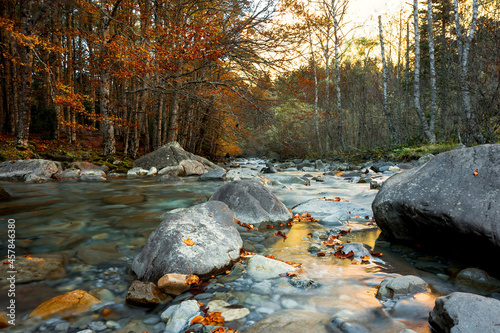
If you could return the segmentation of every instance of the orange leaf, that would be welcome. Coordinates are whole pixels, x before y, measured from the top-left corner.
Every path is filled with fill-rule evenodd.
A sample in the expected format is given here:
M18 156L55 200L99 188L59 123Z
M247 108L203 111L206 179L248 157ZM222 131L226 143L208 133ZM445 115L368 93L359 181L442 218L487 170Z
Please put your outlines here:
M290 265L296 268L301 266L303 264L299 263L296 263L288 261L285 262L285 263Z
M370 256L368 255L364 255L359 258L363 261L361 262L369 262L370 260Z
M376 252L370 252L371 255L375 257L381 257L383 254L384 253Z
M213 217L213 214L211 213L210 212L209 217Z
M188 275L185 281L185 284L188 285L199 284L200 280L198 276L193 274L189 274L191 275Z
M202 323L202 322L204 319L204 317L199 315L197 316L195 316L192 320L190 324L190 325L199 324L197 323Z
M472 174L475 176L479 175L478 174L478 169L476 169L476 171Z
M184 239L184 243L189 246L191 246L195 244L195 242L189 238L185 240Z

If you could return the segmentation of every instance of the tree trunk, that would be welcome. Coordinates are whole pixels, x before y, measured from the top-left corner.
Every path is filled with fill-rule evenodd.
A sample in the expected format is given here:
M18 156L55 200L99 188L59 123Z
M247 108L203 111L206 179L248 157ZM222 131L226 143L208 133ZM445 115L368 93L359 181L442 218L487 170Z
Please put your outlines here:
M102 122L104 153L105 156L115 155L116 149L113 120L111 120L110 99L110 91L111 81L109 72L105 65L101 65L100 72L100 110L103 118ZM110 18L103 14L101 14L100 31L101 33L102 43L100 48L101 62L107 62L107 59L109 51L107 45L110 41L110 34L109 30ZM106 10L107 1L103 1L103 10Z
M175 63L177 69L175 73L173 84L173 88L174 90L172 96L170 110L169 129L167 137L167 143L173 142L178 140L179 125L178 112L179 114L180 96L181 98L180 91L181 88L180 77L182 65L182 60L176 60Z
M338 22L334 14L334 19L335 51L335 71L336 81L337 109L338 117L337 130L338 134L341 144L343 150L346 150L347 148L343 133L343 126L342 111L341 96L340 81L339 58L339 49L338 26ZM335 13L335 0L332 0L332 9Z
M21 64L20 71L21 82L19 115L17 120L16 143L18 145L26 147L28 146L29 131L31 111L31 91L32 69L33 55L30 47L29 42L25 41L26 45L20 45L19 48ZM25 37L29 37L31 34L30 11L30 4L28 0L20 0L20 9L22 26L22 30Z
M379 31L381 48L381 52L383 68L383 104L384 112L386 116L390 132L393 138L393 142L397 144L399 143L399 139L393 124L392 117L389 110L388 106L387 89L387 68L385 56L384 43L383 37L382 22L380 14L378 17L379 27Z
M478 0L473 0L473 9L470 32L463 42L462 38L458 8L458 0L454 0L455 21L458 46L458 50L460 62L460 85L463 103L465 118L467 129L467 141L469 144L473 135L480 144L483 140L472 117L472 108L469 89L467 82L468 70L468 52L476 29L477 23L478 9L479 5Z
M433 30L433 21L432 4L432 0L428 0L428 39L429 49L430 71L430 85L431 105L431 109L429 123L429 131L431 136L429 140L431 144L436 144L435 125L435 120L437 112L437 93L436 80L435 57L434 43Z
M420 82L419 84L420 76L420 40L418 20L418 0L414 0L414 9L413 14L414 18L415 48L414 83L414 106L420 121L423 133L429 142L432 142L433 136L429 130L427 120L421 109L420 102Z

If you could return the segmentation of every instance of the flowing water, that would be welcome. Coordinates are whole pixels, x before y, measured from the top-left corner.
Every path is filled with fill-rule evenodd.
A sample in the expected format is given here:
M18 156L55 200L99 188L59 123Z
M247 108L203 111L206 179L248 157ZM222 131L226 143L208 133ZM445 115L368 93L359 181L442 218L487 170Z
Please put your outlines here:
M124 327L131 318L145 319L159 315L166 306L151 310L128 307L124 301L129 284L126 280L131 261L141 250L150 232L163 220L164 214L173 209L188 207L205 201L223 182L202 182L193 177L169 182L157 182L156 177L132 178L112 178L103 183L58 182L31 184L5 182L0 185L13 195L14 200L0 204L0 253L7 254L7 219L16 219L16 255L52 253L67 253L69 259L64 278L17 285L17 326L6 330L23 332L43 330L43 325L36 329L37 323L27 322L23 324L22 319L44 300L75 289L93 290L100 287L111 291L113 308L118 316L112 319ZM380 231L363 223L352 223L353 231L344 239L369 245L374 251L383 252L383 257L366 264L352 264L351 260L336 259L332 256L318 257L307 250L313 240L307 234L328 229L315 222L301 222L281 229L288 235L286 241L272 235L277 229L242 232L243 239L250 239L259 254L272 255L281 260L302 263L302 277L313 280L321 287L305 290L292 287L285 277L272 280L272 290L267 293L252 286L256 283L246 276L228 284L210 284L196 299L204 302L224 296L232 304L240 304L250 309L251 314L244 318L228 324L234 329L243 329L283 308L300 309L328 314L346 331L397 332L408 327L418 332L431 332L427 322L427 315L434 305L435 297L455 290L447 275L452 264L439 258L417 253L404 247L378 241ZM337 197L370 207L376 193L366 184L352 184L341 178L331 176L324 182L311 182L311 186L296 184L267 186L288 208L312 198ZM409 274L421 276L432 286L432 293L419 294L396 303L383 303L376 298L377 287L385 277ZM88 315L70 319L70 333L84 328L87 323L101 319ZM101 246L111 259L104 262L85 253L89 246ZM155 332L159 326L152 320L150 325L145 325L149 332ZM8 303L3 289L0 304L3 309ZM282 174L302 176L303 172L288 172ZM193 296L187 292L182 298ZM260 167L257 163L248 167Z

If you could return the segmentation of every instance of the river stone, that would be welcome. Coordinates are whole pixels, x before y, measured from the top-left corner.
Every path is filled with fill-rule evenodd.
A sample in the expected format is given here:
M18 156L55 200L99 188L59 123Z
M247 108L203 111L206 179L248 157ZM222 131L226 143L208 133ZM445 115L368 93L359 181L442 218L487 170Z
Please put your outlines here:
M344 243L342 249L340 250L346 254L353 250L354 254L354 258L361 260L360 258L363 256L367 256L371 258L370 253L370 252L366 247L366 245L362 243L353 242L351 243Z
M158 171L156 167L151 167L148 172L147 175L148 176L153 176L158 174Z
M141 280L156 282L164 275L169 273L196 274L202 278L225 271L235 261L239 258L239 253L242 246L242 240L237 230L233 212L223 203L219 201L210 201L169 215L149 237L147 242L142 251L135 259L132 265L133 270ZM195 244L189 247L184 241L190 238Z
M200 175L211 170L218 168L218 166L204 158L186 151L176 142L172 142L159 148L153 152L138 159L133 164L134 168L139 167L146 169L150 169L152 167L156 167L159 171L166 167L178 166L182 167L185 175Z
M130 286L125 299L126 303L132 305L143 307L153 307L159 304L166 303L172 300L172 297L169 296L160 291L160 290L154 283L150 282L144 282L136 280Z
M176 296L190 289L190 285L186 284L186 281L189 277L189 275L185 274L170 273L163 276L158 280L158 285L159 289L160 289L166 293Z
M105 177L98 174L82 174L78 179L79 181L84 182L101 182L106 180L106 178Z
M380 285L376 297L383 300L388 299L398 299L398 298L423 292L428 292L430 291L429 287L425 281L419 277L411 275L407 275L394 278L390 277L383 280Z
M1 186L0 189L0 202L9 201L11 199L11 195L4 189Z
M234 181L235 180L239 180L243 179L250 180L254 180L259 179L260 175L257 171L245 168L239 168L237 169L233 169L229 170L226 174L226 179Z
M487 253L500 250L500 176L500 144L484 145L441 153L419 168L415 168L389 178L378 193L372 205L375 218L385 237L405 241L414 241L430 245L436 244L451 251L468 250L473 249L473 253ZM477 169L479 174L473 175Z
M265 187L255 181L243 180L231 182L220 187L217 190L210 199L210 201L214 200L221 201L227 204L230 209L235 213L237 219L245 223L257 225L264 222L287 222L292 219L292 215L281 201Z
M221 275L217 277L217 281L221 283L227 283L232 282L241 277L245 269L242 263L235 263L231 269L230 273L226 275Z
M226 320L224 321L228 322L246 317L250 313L249 309L243 307L241 308L227 308L230 304L223 300L213 300L206 305L210 312L220 312L222 317Z
M26 160L8 161L0 163L0 180L34 182L45 181L50 180L53 175L60 172L58 167L55 162L41 159L32 159L30 160Z
M266 174L266 178L272 181L278 182L282 184L288 185L295 184L306 185L307 183L305 180L299 177L291 175L285 175L277 173L278 174Z
M441 332L462 333L483 332L496 333L500 332L500 301L495 299L467 293L455 292L447 296L437 298L434 309L429 313L429 323L435 330Z
M83 161L78 161L80 162L75 162L70 165L81 170L94 170L98 169L98 166L92 163Z
M341 333L342 331L330 324L330 316L321 313L301 310L283 310L273 314L270 316L259 321L245 330L244 333L280 332L295 333L313 332L316 333Z
M456 284L465 289L470 289L482 294L488 294L492 292L500 292L500 281L492 277L482 270L477 268L466 268L458 273L455 280Z
M254 255L248 260L247 265L247 272L253 279L258 280L263 280L277 278L279 277L279 274L297 271L294 267L283 262L265 257L260 255Z
M296 213L300 214L304 212L307 212L315 218L326 218L331 216L333 220L337 215L340 212L348 214L351 218L355 216L365 217L366 216L372 217L373 213L370 207L350 202L340 201L328 201L319 197L318 199L311 199L297 205L292 208L292 213L296 214Z
M53 280L62 278L66 275L65 266L67 262L67 255L64 253L52 253L50 254L41 254L26 256L16 256L14 263L17 272L16 279L16 283L27 283L36 281ZM10 271L9 265L5 264L0 266L0 286L6 285L10 282L6 279L11 275L7 272Z
M106 176L106 173L103 171L99 169L91 169L89 170L81 170L80 175L80 177L87 175L94 175L104 177Z
M110 243L104 243L95 243L88 245L82 246L77 249L76 256L88 264L93 265L109 260L118 259L126 256L122 253L118 252L116 249L117 245Z
M81 173L80 169L76 169L72 168L71 169L67 169L57 175L59 180L75 179L80 177Z
M199 179L202 181L203 181L224 180L226 177L226 172L224 169L220 168L216 168L216 169L210 171L202 175L201 175Z
M102 199L104 203L109 204L131 204L138 203L142 202L146 200L146 196L142 195L129 195L125 196L117 196L105 197Z
M127 177L131 177L138 176L146 175L148 172L149 171L140 167L135 167L127 171Z
M191 321L195 316L200 314L200 308L199 303L195 300L188 300L180 303L180 304L171 306L161 314L161 319L167 323L165 333L177 333L181 332L188 327Z
M44 319L48 318L54 315L58 315L64 318L69 317L75 314L89 311L94 304L102 303L101 301L83 290L76 290L56 297L44 302L32 311L29 317L40 317Z

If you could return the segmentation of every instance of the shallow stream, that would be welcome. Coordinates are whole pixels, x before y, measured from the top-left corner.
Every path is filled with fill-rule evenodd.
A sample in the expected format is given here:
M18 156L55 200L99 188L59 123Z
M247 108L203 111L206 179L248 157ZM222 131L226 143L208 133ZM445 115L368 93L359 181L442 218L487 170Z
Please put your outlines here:
M111 178L103 183L55 182L32 184L4 182L0 185L14 196L14 200L0 205L0 253L7 253L7 219L16 219L16 255L30 255L65 252L69 257L65 276L57 279L17 285L18 316L17 325L6 330L14 332L37 332L49 329L39 322L21 320L44 300L77 289L92 290L98 288L105 288L115 315L111 320L94 315L78 316L69 320L70 327L66 332L75 332L92 322L103 323L112 320L116 325L103 326L102 332L116 331L135 320L137 329L152 332L161 332L161 323L155 320L167 305L151 310L128 307L124 301L129 284L126 280L131 261L141 250L149 234L163 219L163 215L173 209L188 207L205 201L223 182L203 182L190 178L168 182L158 182L156 177L139 178ZM348 259L337 259L329 254L321 258L307 250L314 241L308 234L330 229L314 222L300 222L292 226L256 231L242 231L242 238L259 254L275 256L279 260L302 263L302 277L314 280L320 287L311 289L299 289L288 284L287 277L271 280L271 290L245 276L227 284L210 284L194 298L204 303L214 299L223 299L250 309L250 314L246 317L226 324L232 328L241 330L281 309L298 309L328 314L345 332L396 332L408 328L422 333L431 331L427 323L428 312L432 309L436 297L456 290L448 275L462 266L428 254L418 253L403 246L377 240L381 231L365 222L351 222L353 231L344 237L344 241L361 242L370 246L374 252L383 252L382 257L369 263L353 262ZM288 208L312 198L337 197L370 207L376 193L368 184L353 184L340 177L331 176L320 182L311 181L311 187L302 184L272 185L267 186ZM396 303L383 303L376 298L377 287L385 277L409 274L420 276L430 284L433 293L419 294ZM288 237L286 241L273 235L278 230L283 230ZM8 301L1 290L0 305L3 309ZM305 172L287 172L281 174L303 176ZM100 249L103 256L95 258L95 246ZM194 296L187 292L173 301ZM254 163L246 166L259 168L263 165Z

